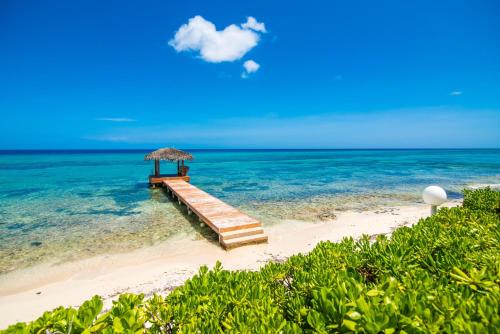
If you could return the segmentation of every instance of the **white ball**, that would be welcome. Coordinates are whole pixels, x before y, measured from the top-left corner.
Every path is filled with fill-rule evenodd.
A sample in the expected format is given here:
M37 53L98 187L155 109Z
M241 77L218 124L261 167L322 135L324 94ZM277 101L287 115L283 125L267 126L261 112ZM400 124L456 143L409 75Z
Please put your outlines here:
M428 187L424 189L422 196L425 203L432 205L440 205L446 201L447 199L447 195L444 189L438 186L428 186Z

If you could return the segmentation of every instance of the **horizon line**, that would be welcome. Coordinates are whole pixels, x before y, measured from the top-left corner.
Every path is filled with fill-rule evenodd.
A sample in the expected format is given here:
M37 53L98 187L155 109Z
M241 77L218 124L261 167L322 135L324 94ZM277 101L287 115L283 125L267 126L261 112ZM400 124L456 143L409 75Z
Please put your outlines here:
M499 150L500 147L440 147L426 148L428 147L414 148L395 147L393 148L180 148L178 149L189 151L352 151L375 150L451 150ZM0 149L0 153L27 152L84 152L88 151L97 152L124 151L146 151L159 149L158 147L154 148L150 147L151 148L77 148L33 149Z

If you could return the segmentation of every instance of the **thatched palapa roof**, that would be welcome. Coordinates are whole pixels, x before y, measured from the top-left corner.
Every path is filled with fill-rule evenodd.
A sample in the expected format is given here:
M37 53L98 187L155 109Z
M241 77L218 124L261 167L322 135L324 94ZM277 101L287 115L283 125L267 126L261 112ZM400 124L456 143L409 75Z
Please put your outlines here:
M193 160L193 156L190 154L186 152L173 148L163 148L152 152L146 155L144 159L147 160L161 160L176 161L189 160Z

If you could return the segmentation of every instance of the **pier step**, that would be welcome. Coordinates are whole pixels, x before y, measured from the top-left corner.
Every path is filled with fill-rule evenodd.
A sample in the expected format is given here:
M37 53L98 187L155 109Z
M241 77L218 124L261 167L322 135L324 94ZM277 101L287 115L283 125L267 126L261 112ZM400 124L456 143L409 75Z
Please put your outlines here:
M263 228L259 226L259 227L250 228L237 230L226 232L221 233L220 235L222 239L227 241L228 240L236 238L254 235L264 234L264 232Z
M261 227L263 225L259 221L246 219L246 217L241 217L241 213L240 216L232 218L220 219L214 219L214 223L218 225L219 234L232 232L233 231L238 231Z
M266 243L268 241L268 237L266 234L262 233L261 234L255 235L251 235L233 238L231 239L225 240L221 238L220 242L223 247L223 248L227 250L246 245L262 243Z

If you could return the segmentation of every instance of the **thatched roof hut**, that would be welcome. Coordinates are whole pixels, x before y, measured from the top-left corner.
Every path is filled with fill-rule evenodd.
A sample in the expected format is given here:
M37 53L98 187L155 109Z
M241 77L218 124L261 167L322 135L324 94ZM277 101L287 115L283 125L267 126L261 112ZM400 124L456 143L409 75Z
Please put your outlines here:
M193 160L193 156L186 152L173 148L162 148L145 155L144 160L155 160L155 166L154 175L158 177L160 174L160 160L165 160L173 162L177 162L177 175L182 176L186 176L187 172L189 168L186 166L184 166L184 161L189 159L189 161Z
M157 160L178 161L189 160L189 161L193 160L193 156L190 154L181 150L180 150L173 148L163 148L152 152L148 154L143 158L146 160Z

